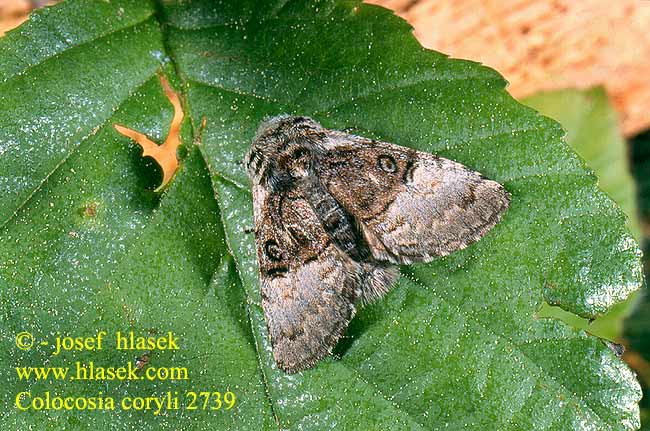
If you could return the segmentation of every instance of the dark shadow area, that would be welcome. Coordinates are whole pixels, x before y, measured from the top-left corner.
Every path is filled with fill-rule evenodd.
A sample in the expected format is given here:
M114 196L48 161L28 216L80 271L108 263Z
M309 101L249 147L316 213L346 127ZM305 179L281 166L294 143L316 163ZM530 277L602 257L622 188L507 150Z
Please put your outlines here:
M142 148L134 143L130 146L129 153L134 167L137 174L137 189L141 190L139 199L147 205L155 208L159 204L161 193L153 191L161 184L163 177L162 170L155 160L150 157L142 157Z
M650 266L648 257L650 253L650 245L648 233L650 232L650 131L646 131L630 140L630 147L632 171L637 185L638 203L643 235L642 247L644 251L644 268L646 276L646 282L641 292L639 302L632 315L626 320L624 335L627 341L628 351L624 357L628 363L636 372L643 389L644 396L641 402L642 430L650 430L650 296L647 283L647 277L650 272Z

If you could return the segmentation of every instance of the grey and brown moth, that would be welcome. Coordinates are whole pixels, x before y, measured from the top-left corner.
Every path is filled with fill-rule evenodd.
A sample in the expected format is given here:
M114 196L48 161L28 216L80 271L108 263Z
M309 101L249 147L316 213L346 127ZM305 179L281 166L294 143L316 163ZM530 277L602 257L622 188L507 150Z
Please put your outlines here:
M464 248L481 238L498 222L509 205L510 196L503 186L454 161L404 147L322 127L318 122L306 117L282 115L263 121L244 160L252 185L256 246L260 272L262 304L275 360L279 368L292 373L311 367L330 353L346 329L358 306L373 301L388 291L399 273L397 265L428 261Z

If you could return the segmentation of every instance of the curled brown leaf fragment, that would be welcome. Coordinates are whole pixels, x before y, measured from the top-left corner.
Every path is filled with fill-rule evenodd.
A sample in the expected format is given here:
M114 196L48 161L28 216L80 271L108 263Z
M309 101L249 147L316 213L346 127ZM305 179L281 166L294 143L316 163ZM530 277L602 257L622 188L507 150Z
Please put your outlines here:
M172 120L167 138L162 145L158 145L142 133L118 124L114 124L114 128L121 134L130 138L140 145L143 149L143 156L150 156L156 161L163 171L163 176L162 183L154 190L158 192L163 189L169 182L178 168L179 164L177 156L177 151L181 142L180 137L180 130L184 115L178 94L172 88L164 75L160 74L159 79L166 95L174 109L174 115Z

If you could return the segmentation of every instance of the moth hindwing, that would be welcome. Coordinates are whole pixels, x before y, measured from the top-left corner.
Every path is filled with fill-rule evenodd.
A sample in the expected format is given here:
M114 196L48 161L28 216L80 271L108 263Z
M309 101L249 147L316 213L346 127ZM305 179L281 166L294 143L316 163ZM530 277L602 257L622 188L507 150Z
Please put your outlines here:
M359 304L370 302L388 291L398 276L397 264L425 262L464 248L481 238L499 221L509 205L510 196L503 186L456 162L427 153L326 128L310 118L282 115L263 121L244 160L252 185L256 244L260 273L262 303L276 363L282 369L291 373L311 367L330 353L345 331Z

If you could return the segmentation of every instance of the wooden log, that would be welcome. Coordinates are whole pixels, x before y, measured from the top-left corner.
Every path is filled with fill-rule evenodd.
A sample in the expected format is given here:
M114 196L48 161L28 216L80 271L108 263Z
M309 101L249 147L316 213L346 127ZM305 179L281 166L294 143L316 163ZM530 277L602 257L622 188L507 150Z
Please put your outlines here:
M0 0L0 37L4 35L4 33L16 27L26 20L29 13L32 9L32 6L30 2L26 0Z

